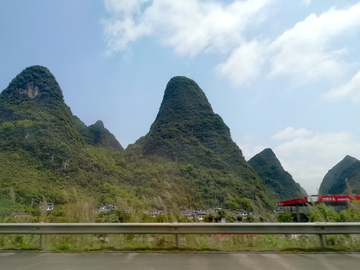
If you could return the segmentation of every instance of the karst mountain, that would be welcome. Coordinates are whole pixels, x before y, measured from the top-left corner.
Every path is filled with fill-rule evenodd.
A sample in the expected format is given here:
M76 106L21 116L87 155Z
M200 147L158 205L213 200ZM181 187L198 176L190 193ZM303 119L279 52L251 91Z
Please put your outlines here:
M163 99L157 116L148 133L124 149L112 133L106 128L101 120L90 126L85 125L78 117L74 116L64 101L63 93L53 74L47 68L40 66L32 66L25 69L12 80L7 88L0 93L0 203L0 215L4 205L9 203L9 192L15 193L10 200L19 204L29 204L43 200L60 204L73 200L91 197L100 204L116 204L120 201L137 209L175 207L201 208L210 207L241 207L242 199L247 198L260 207L270 208L271 204L262 181L250 165L246 163L241 151L231 138L230 131L220 116L214 113L210 104L204 93L194 81L185 77L173 77L166 86Z
M192 80L183 76L178 76L171 79L167 84L158 114L147 135L140 139L137 143L143 146L144 153L149 156L160 156L181 164L189 164L193 166L215 169L225 173L232 174L234 178L233 182L229 182L229 188L234 187L240 196L252 197L257 196L264 201L268 201L267 197L264 193L264 187L259 177L246 162L239 147L235 144L231 138L230 130L219 115L214 113L212 108L202 89ZM198 183L202 186L206 183Z
M287 200L305 196L307 196L306 192L302 189L300 185L294 181L293 177L286 171L284 169L275 154L270 148L266 148L261 152L251 158L248 162L254 169L261 179L266 189L266 193L272 200L279 201Z
M323 195L330 194L350 194L354 193L359 194L360 192L360 161L353 157L348 155L332 168L328 172L325 176L320 186L319 194Z
M14 150L19 149L25 150L40 159L44 164L56 166L65 162L65 160L72 160L75 151L86 144L95 145L116 150L124 150L115 138L103 125L101 121L88 127L73 115L69 107L65 104L62 91L54 76L47 68L40 66L32 66L24 70L12 80L8 87L0 94L0 124L2 127L1 134L0 149Z

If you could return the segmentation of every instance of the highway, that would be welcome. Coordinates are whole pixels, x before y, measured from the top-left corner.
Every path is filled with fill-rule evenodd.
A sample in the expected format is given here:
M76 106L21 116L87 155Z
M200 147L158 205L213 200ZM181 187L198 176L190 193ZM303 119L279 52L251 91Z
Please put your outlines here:
M119 270L141 270L169 270L210 270L214 269L221 270L241 269L248 270L278 270L282 269L291 270L305 269L309 270L313 269L318 270L359 269L360 261L360 253L346 254L323 253L313 254L287 254L265 253L251 253L247 252L237 253L120 253L116 252L112 253L55 253L43 252L37 253L15 252L0 252L0 270L7 270L86 270Z

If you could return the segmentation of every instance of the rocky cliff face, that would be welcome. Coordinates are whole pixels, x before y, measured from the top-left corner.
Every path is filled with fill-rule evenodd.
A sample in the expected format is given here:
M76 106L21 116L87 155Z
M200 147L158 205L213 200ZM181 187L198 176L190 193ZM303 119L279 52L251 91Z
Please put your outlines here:
M36 98L46 99L47 98L55 98L63 101L63 97L61 89L54 76L47 68L40 66L32 66L25 69L12 80L9 85L1 94L8 97L12 96L18 99L25 98L33 99Z

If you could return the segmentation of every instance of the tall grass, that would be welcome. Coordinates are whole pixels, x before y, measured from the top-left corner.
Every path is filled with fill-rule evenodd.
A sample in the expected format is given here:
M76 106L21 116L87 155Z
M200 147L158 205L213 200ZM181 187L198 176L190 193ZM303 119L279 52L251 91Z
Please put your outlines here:
M312 250L320 247L319 238L314 235L234 235L228 236L206 235L181 235L180 238L181 245L180 250L206 251L220 251L269 250L273 251L300 250ZM128 234L126 235L49 235L45 236L46 241L45 250L62 251L90 251L113 250L176 250L175 239L174 235L134 235ZM8 249L35 250L39 249L39 236L35 235L4 235L0 237L0 249ZM327 237L327 245L331 249L360 251L360 236L356 236L336 235Z
M220 250L229 251L254 250L311 250L321 246L317 235L180 235L181 250ZM175 235L136 235L128 234L126 235L46 235L45 250L64 251L90 251L113 250L176 250ZM78 222L84 223L95 222L107 222L106 219L101 219L95 209L98 204L94 199L90 198L86 200L80 199L75 197L69 198L68 203L53 211L47 212L42 209L37 209L37 216L7 217L2 222ZM140 211L136 211L136 207L124 199L118 198L116 204L126 216L130 222L173 222L181 219L177 208L173 206L174 211L168 211L161 197L156 197L156 203L166 211L160 220L146 216ZM0 249L39 249L39 235L0 235ZM350 250L359 250L360 244L360 235L335 235L327 237L327 243L330 248ZM317 206L312 209L313 217L317 221L339 221L340 215L324 206ZM343 213L342 217L349 220L360 217L360 204L356 201L350 209ZM264 219L269 222L271 217L263 213ZM265 211L258 203L259 210Z
M94 200L91 199L87 201L77 201L68 203L64 205L63 204L62 210L63 214L70 222L81 223L88 223L95 222L97 214L95 208L96 210L96 204Z

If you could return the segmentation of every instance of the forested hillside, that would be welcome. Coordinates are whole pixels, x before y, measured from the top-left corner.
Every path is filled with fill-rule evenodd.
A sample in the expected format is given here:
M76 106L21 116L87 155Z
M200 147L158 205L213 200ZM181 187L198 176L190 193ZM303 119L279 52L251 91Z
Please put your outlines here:
M332 168L325 176L321 184L319 194L360 194L360 161L355 158L350 156L346 156L346 157Z
M221 183L220 179L210 182L205 179L194 179L202 190L201 193L210 198L214 196L215 201L217 196L213 193L221 186L226 187L230 195L229 200L233 199L235 201L240 197L247 197L252 198L257 197L268 204L268 199L264 192L264 187L259 177L246 162L239 147L232 141L229 128L225 124L220 116L214 113L211 106L204 93L194 81L185 77L174 77L169 82L166 87L163 99L158 114L147 135L137 141L137 144L143 147L145 156L159 156L181 164L187 164L198 169L205 168L218 172L228 174L231 179L226 186Z
M175 207L181 206L190 208L216 206L241 207L242 198L249 198L258 204L269 208L270 203L260 179L250 166L246 163L239 148L231 139L229 129L218 115L214 114L205 95L195 82L184 77L176 77L171 80L166 88L163 101L158 115L148 134L124 150L113 134L105 128L103 122L99 121L93 125L87 126L73 114L64 101L62 92L55 78L48 69L40 66L32 66L22 71L0 95L0 213L8 211L10 205L33 207L43 200L61 204L77 198L91 198L98 204L122 203L137 209Z
M266 193L272 200L277 201L281 201L301 197L307 195L298 183L296 183L292 177L288 172L284 170L280 162L277 158L273 151L269 148L267 148L249 160L248 162L254 169L261 178L266 189Z
M334 188L335 185L338 185L339 178L343 181L339 180L344 184L345 182L342 175L341 177L339 176L343 173L345 169L346 169L353 164L358 161L357 159L348 155L346 157L337 164L331 169L328 172L325 176L320 186L319 193L320 194L340 194L342 193L344 189L342 188L338 190L338 188ZM335 192L336 193L331 193L331 192Z

